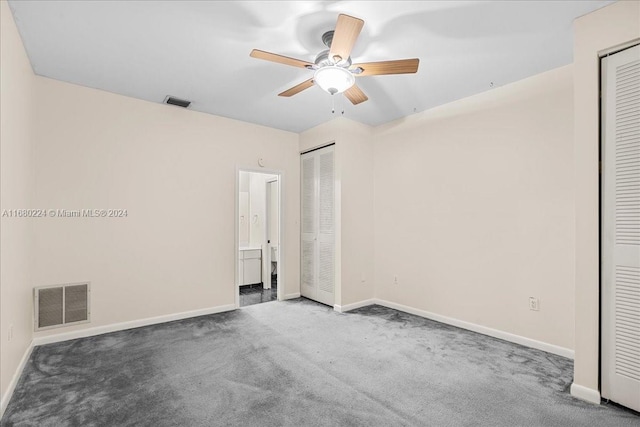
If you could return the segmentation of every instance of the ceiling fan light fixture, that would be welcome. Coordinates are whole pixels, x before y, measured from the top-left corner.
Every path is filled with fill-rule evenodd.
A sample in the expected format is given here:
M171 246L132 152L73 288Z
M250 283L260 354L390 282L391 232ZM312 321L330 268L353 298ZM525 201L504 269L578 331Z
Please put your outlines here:
M354 85L355 81L353 74L348 70L344 68L336 66L327 66L317 69L312 80L323 90L333 95L338 93L342 93Z

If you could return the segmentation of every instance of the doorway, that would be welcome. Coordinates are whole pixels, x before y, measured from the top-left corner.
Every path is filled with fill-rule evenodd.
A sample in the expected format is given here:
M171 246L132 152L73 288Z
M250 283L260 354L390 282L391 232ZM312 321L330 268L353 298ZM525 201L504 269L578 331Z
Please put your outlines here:
M243 307L282 299L282 268L281 255L282 251L281 236L283 231L281 213L282 189L282 173L277 171L238 169L236 176L236 186L235 281L234 286L236 298L236 307Z

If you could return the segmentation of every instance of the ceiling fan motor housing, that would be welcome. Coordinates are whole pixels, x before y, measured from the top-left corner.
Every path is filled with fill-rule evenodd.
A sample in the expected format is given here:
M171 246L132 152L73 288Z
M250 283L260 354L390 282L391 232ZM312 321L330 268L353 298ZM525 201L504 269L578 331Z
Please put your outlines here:
M327 49L319 53L316 57L314 61L317 67L332 66L336 65L345 68L351 67L352 63L351 57L349 57L345 60L342 60L336 63L329 56L330 52L331 51Z
M334 30L332 30L325 32L322 36L322 40L325 45L329 48L331 47L331 45L333 38L334 34Z

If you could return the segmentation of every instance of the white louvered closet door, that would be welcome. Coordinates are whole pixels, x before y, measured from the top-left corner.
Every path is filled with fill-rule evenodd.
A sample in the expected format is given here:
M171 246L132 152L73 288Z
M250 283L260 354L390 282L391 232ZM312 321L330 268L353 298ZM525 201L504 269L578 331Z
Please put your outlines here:
M602 59L602 127L603 131L602 158L603 162L602 179L602 396L640 412L640 46L636 46Z
M328 305L334 305L335 270L335 213L334 147L331 146L305 154L301 158L302 180L302 214L301 271L301 295Z

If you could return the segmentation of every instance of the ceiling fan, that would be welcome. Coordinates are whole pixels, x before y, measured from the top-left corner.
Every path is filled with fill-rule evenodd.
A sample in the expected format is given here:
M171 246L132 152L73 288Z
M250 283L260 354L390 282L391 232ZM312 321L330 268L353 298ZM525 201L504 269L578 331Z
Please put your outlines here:
M316 84L325 91L332 95L344 92L345 96L355 105L365 102L368 98L364 93L355 83L355 77L392 74L406 74L418 72L419 58L353 64L350 55L352 49L364 25L363 20L344 14L339 14L335 30L326 32L322 37L322 41L328 48L317 55L313 63L256 49L252 50L250 56L256 58L307 69L315 71L313 77L279 94L279 96L290 97Z

